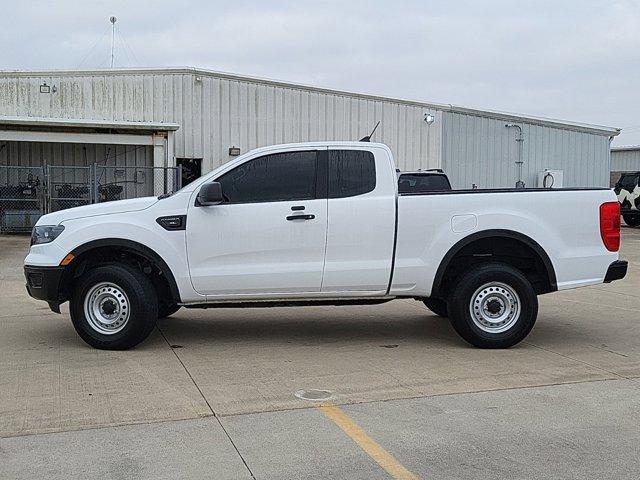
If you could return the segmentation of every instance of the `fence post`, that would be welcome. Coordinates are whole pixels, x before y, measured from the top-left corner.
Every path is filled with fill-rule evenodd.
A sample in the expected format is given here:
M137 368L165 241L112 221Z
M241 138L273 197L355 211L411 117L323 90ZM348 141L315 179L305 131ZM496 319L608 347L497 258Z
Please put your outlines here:
M92 201L92 203L98 203L98 196L97 173L97 163L95 162L91 165L90 174L90 181L92 185L90 189Z
M44 204L43 206L45 214L50 213L50 202L51 196L50 185L51 173L49 163L44 166L45 172L46 170L44 181L43 179L44 191Z

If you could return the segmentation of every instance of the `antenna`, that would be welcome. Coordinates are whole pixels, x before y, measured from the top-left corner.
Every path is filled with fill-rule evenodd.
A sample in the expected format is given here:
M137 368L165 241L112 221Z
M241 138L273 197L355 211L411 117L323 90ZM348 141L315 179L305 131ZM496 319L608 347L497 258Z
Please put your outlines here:
M378 121L370 134L359 140L362 142L370 142L371 138L375 132L380 123L380 121Z
M115 31L115 24L117 20L118 19L114 16L110 16L109 20L112 25L112 29L111 50L111 68L115 67L114 66L114 51Z

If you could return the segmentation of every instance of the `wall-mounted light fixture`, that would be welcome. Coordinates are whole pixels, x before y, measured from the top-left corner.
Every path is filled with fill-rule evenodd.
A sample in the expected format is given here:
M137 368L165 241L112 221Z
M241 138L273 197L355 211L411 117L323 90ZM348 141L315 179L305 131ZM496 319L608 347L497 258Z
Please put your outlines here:
M44 82L40 85L39 89L40 93L47 94L51 93L55 93L57 92L57 88L55 85L51 86L50 86L45 82Z
M433 114L429 113L425 113L424 115L424 119L423 119L427 125L430 125L434 123L435 121L435 117Z
M238 147L233 146L229 148L229 156L239 156L241 153L241 149Z

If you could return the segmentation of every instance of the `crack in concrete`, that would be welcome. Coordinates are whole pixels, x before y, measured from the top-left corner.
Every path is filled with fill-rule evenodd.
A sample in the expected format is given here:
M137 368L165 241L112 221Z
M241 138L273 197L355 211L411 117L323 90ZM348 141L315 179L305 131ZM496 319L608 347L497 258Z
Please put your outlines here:
M522 342L549 353L580 363L609 374L623 380L634 380L618 373L596 365L590 363L555 351L529 342Z
M212 415L216 420L227 438L236 452L253 480L256 478L244 457L222 423L219 417L213 409L208 400L188 369L176 351L176 350L168 340L163 332L157 324L156 326L158 331L172 352L187 374L194 386L197 390L209 409Z

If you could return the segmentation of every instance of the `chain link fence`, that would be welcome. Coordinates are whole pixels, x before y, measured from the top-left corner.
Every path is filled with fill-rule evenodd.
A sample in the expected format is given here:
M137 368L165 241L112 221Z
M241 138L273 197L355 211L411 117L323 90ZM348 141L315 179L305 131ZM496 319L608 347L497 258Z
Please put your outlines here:
M92 203L93 193L92 180L92 167L70 166L47 166L47 188L46 192L47 208L47 213L70 208L87 205Z
M148 196L155 196L176 191L181 185L181 171L179 167L136 167L130 166L116 167L93 164L89 166L49 166L41 167L0 166L0 233L30 232L34 224L43 214L61 210L90 204Z
M95 179L94 183L96 187L95 194L95 202L101 202L148 196L155 196L175 191L180 188L181 180L179 167L170 167L100 166L96 165L94 171Z
M45 213L44 194L45 171L43 167L32 167L0 166L0 232L14 233L23 232L30 232L37 219Z

